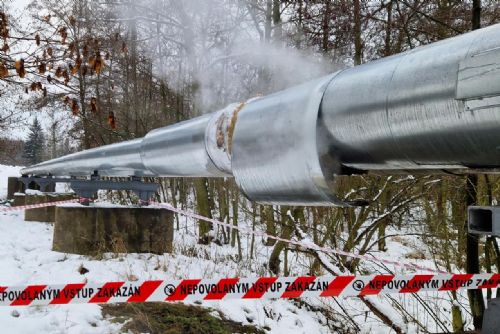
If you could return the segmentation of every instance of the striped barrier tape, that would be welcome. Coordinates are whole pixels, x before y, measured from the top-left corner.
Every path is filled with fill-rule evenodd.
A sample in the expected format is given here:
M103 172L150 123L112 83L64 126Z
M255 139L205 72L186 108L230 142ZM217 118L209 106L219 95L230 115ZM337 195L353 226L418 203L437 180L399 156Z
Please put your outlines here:
M34 204L21 206L7 207L0 207L0 212L12 212L25 210L32 209L48 207L60 205L62 204L73 203L79 202L79 199L70 199L72 200L67 200L52 202Z
M405 293L414 293L426 291L450 291L454 290L496 288L500 283L500 274L448 274L444 275L389 275L318 277L313 276L293 277L230 278L214 279L153 280L138 282L77 283L61 285L50 285L6 286L0 287L0 306L15 306L96 303L170 302L184 302L214 300L247 299L270 299L312 297L348 297Z
M332 248L319 246L312 242L306 242L282 238L268 234L262 231L255 231L251 229L237 226L210 218L205 217L195 213L176 208L168 204L156 202L151 202L159 207L165 208L172 211L194 219L201 220L220 226L231 229L235 229L243 233L275 240L316 251L359 259L361 260L378 262L399 267L406 269L410 269L442 274L447 274L447 271L438 270L408 262L397 261L380 258L370 255L363 255Z

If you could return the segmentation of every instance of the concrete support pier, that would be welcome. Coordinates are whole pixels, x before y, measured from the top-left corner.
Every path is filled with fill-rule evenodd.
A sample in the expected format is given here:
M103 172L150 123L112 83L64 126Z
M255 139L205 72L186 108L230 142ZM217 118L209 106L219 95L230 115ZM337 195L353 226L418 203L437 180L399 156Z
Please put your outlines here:
M71 193L50 193L30 194L28 193L23 196L17 195L15 200L15 204L24 205L28 205L61 201L73 199L75 198L75 194ZM49 207L30 209L25 210L24 219L26 221L49 222L55 222L55 206L49 206ZM21 201L24 196L24 204L20 204Z
M24 193L15 193L14 196L12 206L24 206L26 202L26 194Z
M98 255L106 252L121 253L154 253L158 254L171 253L173 248L173 212L161 208L129 207L88 207L76 204L56 207L56 214L53 243L53 250L62 252L86 255Z
M23 183L19 181L17 177L8 177L7 192L7 199L14 199L16 193L24 193L25 189L25 188Z

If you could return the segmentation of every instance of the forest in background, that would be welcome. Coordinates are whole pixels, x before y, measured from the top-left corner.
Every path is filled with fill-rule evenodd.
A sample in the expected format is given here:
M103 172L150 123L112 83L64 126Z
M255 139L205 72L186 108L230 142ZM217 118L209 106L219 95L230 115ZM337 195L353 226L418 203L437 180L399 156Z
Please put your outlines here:
M333 0L175 0L109 1L45 0L33 1L22 14L16 11L14 1L0 0L0 99L11 100L15 107L0 109L0 135L8 137L23 118L22 113L28 111L45 121L45 158L53 158L70 151L70 143L79 150L144 136L151 129L174 123L225 107L228 103L244 101L255 96L264 95L345 67L353 66L466 32L478 27L500 22L500 6L497 1L388 0L384 1ZM408 234L407 226L420 226L417 236L426 243L437 267L445 271L476 272L500 272L500 251L496 237L478 239L467 234L466 207L474 203L481 205L497 204L500 182L496 176L477 175L469 176L362 176L339 176L335 185L340 198L348 200L367 199L370 204L361 208L327 208L263 206L250 202L240 193L231 179L160 179L161 189L158 198L183 208L194 207L199 214L236 224L243 211L252 221L252 228L264 228L268 234L287 238L304 238L304 233L318 245L361 254L386 251L386 239ZM266 270L271 275L291 275L288 262L294 252L310 252L309 274L368 273L357 260L302 250L270 239L264 242L272 249ZM463 331L469 311L475 328L479 328L485 302L482 293L470 292L468 309L456 302L450 305L453 331ZM253 249L246 253L241 252L241 238L237 230L214 229L209 223L199 221L199 243L215 242L230 245L239 251L238 260L255 256ZM365 299L366 308L397 333L404 332L385 309ZM412 319L396 301L392 301L391 310L405 319ZM22 24L21 15L30 15L30 25ZM346 322L346 333L357 331L355 327ZM434 310L427 308L430 317L440 320ZM424 259L425 255L415 251L414 260ZM332 317L349 317L332 313Z

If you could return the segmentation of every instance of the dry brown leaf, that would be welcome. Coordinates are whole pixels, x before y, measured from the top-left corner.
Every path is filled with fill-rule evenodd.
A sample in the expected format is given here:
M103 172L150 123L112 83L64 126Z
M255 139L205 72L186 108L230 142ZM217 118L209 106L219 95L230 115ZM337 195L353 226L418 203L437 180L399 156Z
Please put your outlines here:
M111 128L114 129L116 128L116 122L115 117L113 111L109 111L108 116L108 123Z
M80 109L79 108L78 101L76 99L72 99L71 102L71 108L73 115L77 115L78 114Z
M59 78L63 76L63 69L60 67L58 67L55 72L55 76Z
M16 71L20 78L24 78L26 74L26 72L24 66L24 59L19 59L15 61L15 67Z
M8 76L9 74L9 72L7 68L4 63L0 61L0 78L4 78Z
M94 69L96 58L94 56L90 56L88 60L88 64L91 69Z
M67 28L63 26L59 28L59 33L61 36L61 43L64 44L66 43L67 35Z
M104 61L99 52L97 56L95 59L93 70L98 74L100 74L104 66Z
M70 79L68 70L66 69L65 69L62 74L62 75L64 79L64 83L67 85Z
M38 67L39 74L43 74L41 75L45 74L46 70L47 70L46 65L44 62L41 62Z
M70 64L69 68L71 72L72 75L76 75L78 72L78 67L76 66L74 66Z
M9 36L8 22L7 15L2 11L0 11L0 37L4 38L2 39L7 39Z
M96 97L92 97L90 103L91 110L93 113L97 113L99 111L97 103L97 99Z

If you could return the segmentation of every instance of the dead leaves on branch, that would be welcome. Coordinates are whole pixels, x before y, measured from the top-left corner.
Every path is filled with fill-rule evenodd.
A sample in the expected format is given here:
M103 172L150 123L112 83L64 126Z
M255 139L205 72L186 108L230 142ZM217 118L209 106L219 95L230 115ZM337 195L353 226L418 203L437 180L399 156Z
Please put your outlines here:
M92 97L91 100L90 105L92 113L97 113L99 111L97 102L97 98L96 97Z
M74 116L78 115L80 111L80 108L78 102L76 98L70 98L69 96L65 96L63 99L63 103L68 106L69 106Z
M16 71L20 78L24 78L26 75L26 71L24 65L24 58L23 60L22 58L15 61L15 67Z
M100 74L104 66L104 60L101 55L100 52L96 52L96 55L94 56L89 57L88 64L93 73Z
M58 30L58 31L61 36L61 44L66 44L66 40L68 36L67 29L65 26L61 26Z
M57 67L57 68L55 72L55 76L58 78L61 78L63 75L63 70L61 66Z
M4 62L0 61L0 78L6 78L9 74L8 68L6 66Z
M66 95L63 99L63 103L70 108L74 116L80 115L80 104L76 98L72 98ZM96 97L91 97L89 105L90 105L90 109L93 114L97 114L100 112L98 100ZM115 115L113 111L108 111L107 123L112 129L116 129L116 120Z
M74 116L78 115L78 114L80 111L79 105L77 100L76 99L72 99L71 102L71 110Z
M44 75L46 73L47 69L46 63L45 62L41 62L38 66L38 70L39 74Z
M113 111L109 111L108 116L108 125L113 129L117 128L116 127L116 121L115 116Z
M43 86L41 82L35 82L31 83L30 87L31 91L41 91L43 90Z
M119 32L113 32L108 37L86 34L82 35L74 35L74 33L82 30L77 29L80 23L73 15L60 19L49 15L43 17L41 21L47 28L33 32L32 41L38 47L34 57L16 60L0 60L0 80L14 74L13 69L20 78L26 78L28 68L35 78L39 76L45 77L46 82L42 80L25 84L25 92L41 92L47 97L47 89L44 85L74 84L75 91L80 89L76 80L84 80L90 76L102 74L107 64L117 57L128 52L128 48L126 43ZM67 96L62 100L75 116L82 114L87 110L97 117L102 117L112 129L116 129L116 121L114 112L110 111L106 114L98 116L101 111L97 97L92 97L83 104L79 99ZM0 52L6 52L10 49L7 40L9 34L7 16L4 12L0 11ZM45 36L55 36L55 39ZM77 78L73 83L71 78Z
M8 21L7 16L4 11L0 11L0 37L6 40L9 36Z

